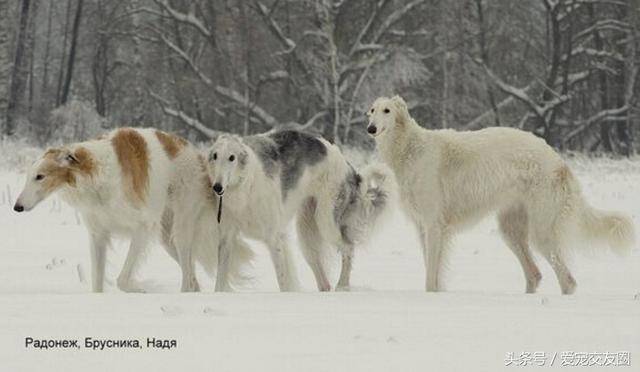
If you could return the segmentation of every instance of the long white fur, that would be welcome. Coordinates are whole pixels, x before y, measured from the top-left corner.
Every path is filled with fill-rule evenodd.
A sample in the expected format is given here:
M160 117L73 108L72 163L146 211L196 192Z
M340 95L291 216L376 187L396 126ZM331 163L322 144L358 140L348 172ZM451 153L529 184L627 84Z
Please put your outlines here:
M353 255L353 244L346 244L341 238L340 228L334 221L333 212L334 204L342 184L351 168L338 148L325 140L320 139L327 150L327 156L318 163L306 169L294 188L288 191L287 198L283 201L279 177L272 178L267 175L257 155L237 136L223 136L213 145L221 159L244 151L247 155L246 164L242 170L220 166L211 169L211 179L224 184L220 253L216 290L223 291L230 289L227 283L228 259L230 248L228 242L240 234L264 242L268 247L275 269L279 286L282 291L296 291L299 286L295 268L288 243L287 226L297 215L297 229L303 255L314 273L319 291L327 291L331 289L322 257L330 246L337 247L342 254L342 269L337 288L348 289ZM359 210L362 220L352 222L361 228L377 219L378 210L374 210L369 192L376 188L386 193L391 187L392 176L387 168L379 166L363 172L363 180L360 192L363 205Z
M196 280L194 261L198 261L210 276L214 276L218 267L218 248L220 240L220 226L216 219L219 199L213 196L213 192L204 159L196 148L190 147L189 151L181 153L174 161L175 171L171 184L171 190L168 210L172 215L172 225L170 241L175 250L175 258L181 266L182 276L182 284L181 291L185 292L198 291L200 286ZM251 262L253 253L240 235L228 243L233 247L227 260L226 277L225 285L240 285L248 279L243 268Z
M419 126L410 116L405 102L400 96L391 98L381 97L376 100L369 111L369 133L373 132L380 156L392 169L398 181L403 208L415 223L422 241L426 272L426 290L431 291L444 290L440 276L449 241L454 234L492 212L497 212L500 230L505 241L521 263L526 279L526 293L535 292L541 276L529 249L529 242L549 261L557 276L563 294L570 294L575 291L576 283L565 263L568 246L579 238L588 242L604 241L616 252L627 252L635 241L633 224L629 217L620 213L600 211L590 207L583 197L578 182L560 156L541 139L527 132L508 128L492 128L471 132L459 132L451 130L427 130Z

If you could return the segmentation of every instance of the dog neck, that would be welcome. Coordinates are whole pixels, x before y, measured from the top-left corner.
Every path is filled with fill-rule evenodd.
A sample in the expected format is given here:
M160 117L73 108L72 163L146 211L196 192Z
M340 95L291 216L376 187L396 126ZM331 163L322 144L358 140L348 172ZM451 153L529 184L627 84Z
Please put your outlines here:
M108 199L103 193L104 193L94 179L78 174L75 185L64 184L58 191L58 195L67 203L73 207L78 208L89 206L94 207L103 203Z
M403 154L409 150L411 146L411 142L417 138L424 135L426 131L423 127L422 129L413 118L409 118L405 123L396 123L393 129L388 131L388 133L376 137L376 143L380 154L382 158L393 170L397 172L400 166L405 163Z

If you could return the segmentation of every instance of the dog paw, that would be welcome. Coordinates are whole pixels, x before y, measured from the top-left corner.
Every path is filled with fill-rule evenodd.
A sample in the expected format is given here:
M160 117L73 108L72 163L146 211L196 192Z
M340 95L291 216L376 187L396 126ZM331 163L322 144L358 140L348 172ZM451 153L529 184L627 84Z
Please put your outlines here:
M124 292L131 293L144 293L146 292L142 285L139 283L135 281L129 281L125 282L118 279L117 284L117 285L120 290Z
M351 287L347 285L346 286L342 285L340 285L336 287L335 291L338 292L347 292L351 291Z
M198 282L195 278L195 277L190 280L182 283L181 288L181 292L200 292L200 287Z

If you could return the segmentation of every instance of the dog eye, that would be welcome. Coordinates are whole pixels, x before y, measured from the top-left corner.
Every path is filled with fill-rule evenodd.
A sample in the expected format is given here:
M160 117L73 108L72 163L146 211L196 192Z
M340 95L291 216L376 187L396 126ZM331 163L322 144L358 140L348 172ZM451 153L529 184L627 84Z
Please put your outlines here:
M233 162L235 160L235 156L233 155L232 154L229 158L229 161Z
M390 112L391 111L387 108L386 107L383 111L385 114Z
M370 111L373 115L374 112L374 109L373 107Z
M44 177L45 176L41 174L37 174L39 175L36 175L35 180L39 181L43 179Z
M212 160L217 160L217 153L214 153L212 158L214 159Z

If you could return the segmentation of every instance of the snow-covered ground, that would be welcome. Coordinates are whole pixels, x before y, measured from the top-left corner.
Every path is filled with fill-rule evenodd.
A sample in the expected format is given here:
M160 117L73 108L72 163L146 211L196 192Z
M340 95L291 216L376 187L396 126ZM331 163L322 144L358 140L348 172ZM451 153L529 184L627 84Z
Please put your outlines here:
M631 367L619 367L628 371L640 369L640 250L636 247L630 256L621 258L606 254L576 256L571 267L579 285L575 296L562 296L550 266L538 259L544 277L538 294L525 296L523 274L514 256L501 241L492 218L456 239L449 261L445 293L425 293L422 260L414 230L398 212L375 236L370 246L358 251L353 276L354 291L347 293L316 293L311 273L297 251L298 271L305 293L279 293L266 250L257 244L252 283L238 293L213 293L210 279L203 283L207 293L179 294L179 269L160 247L154 247L139 275L149 294L122 294L112 284L123 260L126 246L118 243L110 253L107 295L89 294L90 271L86 232L74 211L53 197L28 214L14 214L11 208L25 177L20 172L0 170L0 371L54 370L67 371L169 371L492 371L525 368L504 365L510 351L517 358L524 352L545 352L546 369L555 357L554 368L560 368L563 352L629 352ZM585 160L570 160L592 205L599 207L631 212L637 225L640 220L640 161ZM86 337L105 340L139 340L143 348L94 350L82 348L43 350L25 347L25 337L37 339L77 339L82 347ZM167 349L146 348L146 338L177 339L177 348ZM588 370L612 369L594 366ZM292 246L298 246L292 233Z

